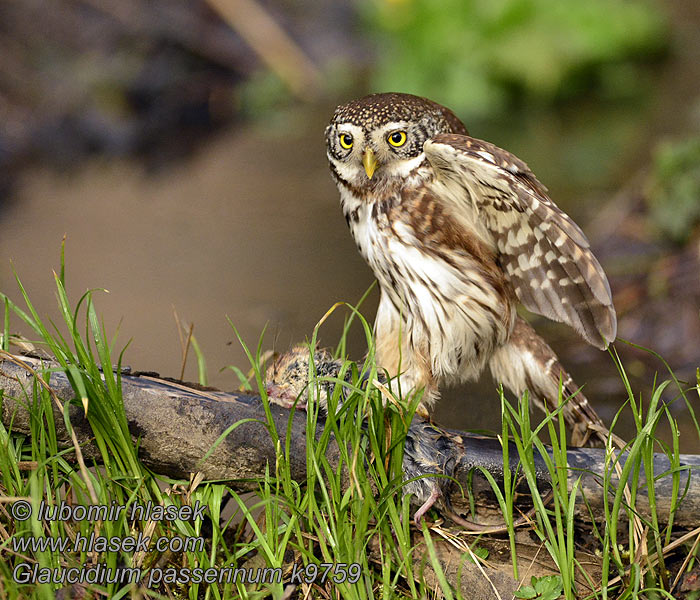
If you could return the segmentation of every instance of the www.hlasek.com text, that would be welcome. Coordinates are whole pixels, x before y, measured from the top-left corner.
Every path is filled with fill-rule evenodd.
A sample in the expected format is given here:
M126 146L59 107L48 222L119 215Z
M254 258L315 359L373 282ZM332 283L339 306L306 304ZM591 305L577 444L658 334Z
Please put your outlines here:
M203 552L205 548L205 541L203 537L171 537L165 536L154 538L140 533L136 536L100 536L92 532L88 535L83 535L78 532L73 540L68 537L15 537L11 539L12 548L15 553L24 554L31 552L72 553L85 552L147 552L154 550L161 552Z

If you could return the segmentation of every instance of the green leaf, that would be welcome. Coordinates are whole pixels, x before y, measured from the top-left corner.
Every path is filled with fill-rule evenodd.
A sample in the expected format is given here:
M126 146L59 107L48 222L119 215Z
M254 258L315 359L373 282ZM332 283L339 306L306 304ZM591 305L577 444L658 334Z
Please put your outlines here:
M486 560L489 555L488 549L474 545L471 549L471 551L478 559L482 560ZM466 560L471 562L475 562L471 556L472 555L465 555Z
M524 586L515 592L514 596L518 598L527 599L556 600L562 595L563 587L561 576L556 575L551 575L538 578L533 576L531 580L531 586Z
M514 597L524 599L532 599L537 597L537 593L534 588L535 587L529 586L523 586L518 590L514 592Z

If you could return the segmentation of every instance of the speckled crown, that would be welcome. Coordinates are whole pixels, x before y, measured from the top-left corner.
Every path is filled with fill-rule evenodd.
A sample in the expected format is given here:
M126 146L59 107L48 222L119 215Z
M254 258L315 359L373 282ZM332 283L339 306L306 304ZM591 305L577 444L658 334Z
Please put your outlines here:
M405 93L375 93L350 102L337 107L331 121L331 125L348 122L363 127L368 130L392 121L413 121L420 120L430 113L438 122L438 129L445 133L468 135L466 127L451 110L439 104L425 98Z

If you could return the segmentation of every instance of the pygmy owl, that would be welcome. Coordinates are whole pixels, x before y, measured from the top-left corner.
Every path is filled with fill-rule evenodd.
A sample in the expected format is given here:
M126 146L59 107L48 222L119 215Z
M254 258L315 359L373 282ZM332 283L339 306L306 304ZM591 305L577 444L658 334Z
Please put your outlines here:
M360 252L374 272L380 286L380 301L375 323L377 363L397 378L402 394L424 388L423 403L427 409L437 400L439 382L473 380L488 366L494 378L519 396L527 389L534 402L556 408L561 379L565 397L575 394L562 412L567 422L582 434L580 426L604 429L603 424L564 370L550 347L516 312L518 301L535 313L569 324L593 345L603 349L616 338L616 318L608 282L581 229L548 198L547 191L523 161L492 144L470 137L464 125L450 110L427 99L404 93L375 94L338 106L326 131L327 157L340 193L342 211Z

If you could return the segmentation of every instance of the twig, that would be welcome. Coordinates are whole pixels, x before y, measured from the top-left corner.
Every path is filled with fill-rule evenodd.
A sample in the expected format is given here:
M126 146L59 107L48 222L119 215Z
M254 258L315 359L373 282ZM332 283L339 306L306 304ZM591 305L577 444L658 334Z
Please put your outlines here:
M301 49L275 20L254 0L207 0L207 2L250 46L260 57L263 62L285 83L293 94L304 100L311 100L317 95L321 78L320 73L316 67Z

